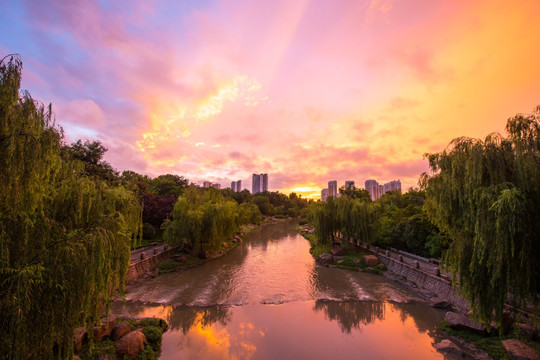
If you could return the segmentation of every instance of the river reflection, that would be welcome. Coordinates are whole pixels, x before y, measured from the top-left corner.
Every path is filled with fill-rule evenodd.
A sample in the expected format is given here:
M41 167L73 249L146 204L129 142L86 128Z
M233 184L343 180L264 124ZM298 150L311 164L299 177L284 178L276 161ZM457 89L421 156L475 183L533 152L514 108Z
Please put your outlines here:
M234 307L211 306L206 308L194 307L177 307L128 303L115 303L112 310L116 314L126 316L165 316L171 328L164 334L161 359L243 359L328 358L405 359L443 359L432 346L435 340L436 329L444 314L419 304L399 304L364 301L349 302L317 301L307 301L275 305L261 305Z
M242 244L224 256L189 270L163 275L128 286L127 303L114 303L112 312L124 316L159 316L169 321L170 330L164 334L161 359L295 359L346 358L385 359L443 359L432 346L436 338L437 327L445 313L414 302L415 296L409 290L380 276L317 266L309 253L309 243L295 232L295 224L286 223L266 226L251 233Z

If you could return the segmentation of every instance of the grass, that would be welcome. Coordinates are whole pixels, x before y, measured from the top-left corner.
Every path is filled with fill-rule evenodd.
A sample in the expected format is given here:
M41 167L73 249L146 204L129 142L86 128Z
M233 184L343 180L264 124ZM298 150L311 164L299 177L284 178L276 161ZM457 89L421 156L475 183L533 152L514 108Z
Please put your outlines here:
M489 334L485 336L480 335L464 330L456 330L449 327L444 319L441 324L441 330L445 332L449 335L457 337L473 343L478 347L488 352L489 355L495 360L511 360L502 344L502 341L508 339L518 339L524 343L540 351L540 342L536 341L532 341L516 336L512 331L505 337L498 336L498 333L493 334Z
M149 246L153 243L163 243L164 241L163 236L164 230L162 229L156 229L156 233L154 237L151 239L144 239L146 238L141 239L141 240L140 244L137 244L134 249L136 249Z

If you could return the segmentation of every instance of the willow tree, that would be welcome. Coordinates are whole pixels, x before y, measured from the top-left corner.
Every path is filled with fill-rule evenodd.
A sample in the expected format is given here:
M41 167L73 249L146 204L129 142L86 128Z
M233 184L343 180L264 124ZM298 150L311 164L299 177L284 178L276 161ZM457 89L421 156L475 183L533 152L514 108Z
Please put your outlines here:
M140 229L141 209L134 195L122 188L113 188L100 181L84 176L84 164L76 160L61 158L62 132L54 123L50 106L46 108L31 98L29 93L19 93L22 64L16 56L0 61L0 269L0 353L6 359L50 358L71 359L73 350L73 328L83 325L91 326L99 319L101 303L108 304L117 286L123 287L125 273L129 264L130 244Z
M262 218L258 209L254 203L240 207L236 201L225 199L217 189L203 189L190 187L185 190L183 195L178 198L172 213L172 220L168 225L164 234L167 243L173 246L183 246L187 244L191 247L194 253L198 253L206 247L212 250L218 249L222 242L230 238L237 232L240 225L249 220Z
M461 292L471 303L474 314L482 323L489 324L492 319L501 323L505 303L510 300L519 306L529 297L537 298L540 286L540 196L540 107L533 114L516 116L508 120L506 128L508 135L490 134L484 141L467 138L459 138L452 141L446 150L439 153L427 154L432 174L422 174L421 183L427 194L426 208L430 219L454 240L446 253L445 260L452 272Z

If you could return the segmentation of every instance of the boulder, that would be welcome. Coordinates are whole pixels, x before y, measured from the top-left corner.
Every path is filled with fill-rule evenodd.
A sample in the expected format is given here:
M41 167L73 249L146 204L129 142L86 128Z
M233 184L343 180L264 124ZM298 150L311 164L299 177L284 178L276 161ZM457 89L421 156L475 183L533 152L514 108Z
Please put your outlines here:
M113 328L114 328L116 321L116 317L111 315L107 318L102 318L100 324L100 326L93 327L93 333L94 337L97 341L101 341L104 338L110 336Z
M540 351L537 350L525 344L519 340L515 339L503 340L502 343L507 353L512 359L521 360L536 360L540 359Z
M145 346L148 342L145 336L141 331L135 330L125 335L117 341L115 343L115 350L118 357L122 359L126 356L131 357L136 357L140 352L144 350Z
M242 239L240 237L236 236L234 236L232 241L236 243L238 243L242 242Z
M448 300L443 299L439 297L434 297L429 300L429 305L435 308L445 309L449 309L453 306L452 305Z
M535 340L538 336L538 329L530 325L520 323L516 325L519 329L519 334L524 338L530 340Z
M86 340L88 336L87 335L87 331L85 327L79 327L74 330L73 336L74 350L77 351L81 349L83 344Z
M325 264L329 264L333 261L333 257L332 254L328 253L323 253L322 255L321 253L317 259L317 261L318 263L323 265Z
M454 343L451 341L447 339L445 339L438 343L434 344L435 349L439 352L445 354L447 354L459 357L464 357L466 356L464 352Z
M74 355L72 360L82 360L78 355Z
M210 257L210 253L206 250L201 250L198 255L199 258L205 260L203 259L208 259Z
M346 254L346 250L339 246L335 246L329 251L331 252L333 256L345 256Z
M367 266L377 266L379 263L379 259L374 255L364 255L364 262L365 262Z
M499 333L500 329L501 330L503 335L507 335L511 330L514 324L514 320L509 313L505 311L504 313L503 311L503 318L500 327L498 326L493 322L491 325L491 332L495 333Z
M186 262L188 259L189 258L185 255L183 254L179 254L181 255L175 255L174 254L173 259L179 262Z
M228 248L228 243L226 242L224 242L221 244L223 248Z
M131 332L132 328L129 322L125 321L116 325L113 329L111 333L111 337L113 341L116 341L128 333Z
M447 324L450 328L458 330L464 330L468 331L482 335L485 333L484 328L479 324L474 323L468 318L464 315L452 312L447 312L445 318Z
M382 270L385 270L385 265L382 263L381 263L376 266Z

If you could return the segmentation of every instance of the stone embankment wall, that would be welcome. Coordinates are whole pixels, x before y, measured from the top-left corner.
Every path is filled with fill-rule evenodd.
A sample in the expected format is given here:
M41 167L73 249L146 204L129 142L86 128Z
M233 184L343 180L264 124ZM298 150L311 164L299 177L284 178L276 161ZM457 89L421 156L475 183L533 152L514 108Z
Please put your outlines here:
M452 286L452 282L442 277L415 267L400 261L399 258L395 259L380 252L374 251L374 249L366 249L367 251L376 255L384 263L388 270L396 275L405 277L409 281L415 283L417 287L425 290L436 295L436 296L449 302L453 305L453 307L461 311L468 311L469 307L469 303L462 297L458 295L456 290Z
M171 248L158 254L149 257L134 263L130 264L126 277L126 282L129 282L141 277L147 272L155 268L159 263L168 259L174 254L177 248Z

